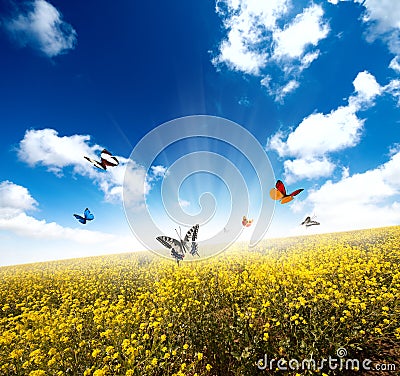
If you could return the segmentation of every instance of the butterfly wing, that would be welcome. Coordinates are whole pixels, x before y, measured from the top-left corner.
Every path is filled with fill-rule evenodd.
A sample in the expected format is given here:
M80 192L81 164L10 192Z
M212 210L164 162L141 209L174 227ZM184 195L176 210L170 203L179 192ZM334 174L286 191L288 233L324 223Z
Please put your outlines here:
M199 224L196 224L187 232L182 243L185 253L187 249L193 257L196 253L198 256L198 243L195 242L197 239L199 227ZM191 243L192 241L190 251L188 245L188 244L191 240Z
M114 167L119 165L119 162L116 157L112 156L112 155L108 150L104 149L103 150L101 153L101 163L107 166L112 166Z
M196 242L192 242L190 253L192 256L196 255L200 257L200 255L198 253L198 243Z
M171 250L171 256L175 258L179 266L179 261L183 260L184 256L184 251L183 253L181 242L176 239L171 238L166 236L160 236L156 238L156 239L167 248Z
M300 224L303 225L308 223L312 220L311 219L308 215L303 222Z
M274 200L281 200L284 196L278 189L274 188L272 188L269 193L271 198Z
M156 237L156 241L157 240L168 249L177 248L179 249L180 247L180 242L177 240L176 239L165 236Z
M281 180L277 180L276 185L277 186L275 186L278 191L284 196L288 195L286 193L286 189L283 182Z
M283 197L281 201L281 204L284 204L289 202L293 200L294 196L298 195L298 194L304 190L305 189L298 189Z
M292 196L293 197L297 195L305 189L298 189L292 192L293 193L288 194L288 196Z
M79 215L75 214L72 215L81 223L84 224L86 224L86 219L83 217Z
M106 170L106 166L103 163L93 159L86 156L84 156L84 158L94 165L96 167L103 170Z
M84 215L85 219L89 221L94 219L94 215L92 214L88 208L86 208L84 212Z
M185 249L184 250L182 245L180 241L176 239L165 236L160 236L156 238L156 239L167 248L171 250L171 255L173 251L178 254L182 255L183 258Z
M190 240L193 242L197 240L197 237L199 228L199 224L195 224L186 234L184 240L184 242L189 242Z
M286 196L282 198L281 203L282 204L288 203L289 202L293 200L293 197L291 196Z
M184 256L184 254L178 252L174 249L172 247L171 252L171 256L174 257L178 264L179 266L179 262L183 260Z
M253 219L249 220L248 220L246 224L246 227L250 227L252 225L253 221Z
M309 223L306 224L306 227L309 227L313 225L320 225L320 223L316 221L310 220Z

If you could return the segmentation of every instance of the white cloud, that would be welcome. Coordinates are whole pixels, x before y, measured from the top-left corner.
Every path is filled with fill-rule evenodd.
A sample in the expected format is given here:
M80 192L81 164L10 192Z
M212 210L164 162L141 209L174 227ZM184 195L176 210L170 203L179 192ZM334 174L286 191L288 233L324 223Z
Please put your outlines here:
M113 235L96 232L92 231L63 227L53 222L49 223L44 220L38 220L33 217L26 214L26 212L35 209L38 203L30 194L27 188L13 183L9 181L4 181L0 183L0 230L7 230L21 236L39 239L66 239L75 241L84 244L90 244L112 239Z
M143 197L150 191L150 182L165 173L165 168L162 166L152 166L151 172L147 175L143 168L127 158L117 156L120 163L118 166L108 168L107 171L102 171L96 168L85 159L84 156L99 160L98 153L104 148L98 145L89 146L90 136L86 135L59 136L57 132L53 129L44 129L40 130L27 130L17 149L19 159L27 163L32 167L39 165L45 166L49 171L54 173L58 176L62 176L66 167L71 167L74 174L84 176L90 178L103 191L106 201L120 201L122 197L125 174L127 171L126 178L129 182L125 186L127 191L123 193L125 197L129 198L130 205L136 203L140 206L143 202Z
M350 171L349 167L342 167L342 179L344 179L350 176Z
M164 177L167 171L167 168L163 166L159 165L155 166L151 166L152 173L155 178L160 177Z
M300 86L299 82L295 80L291 80L282 86L278 85L274 85L272 84L270 76L266 76L261 82L261 84L267 88L268 92L270 95L275 97L275 101L282 103L285 96L291 92L295 90Z
M53 57L65 53L69 50L74 48L76 44L76 32L71 25L63 21L61 13L52 5L44 0L36 0L27 4L27 9L13 18L5 20L4 24L9 33L23 46L29 46L40 51L49 57Z
M297 15L291 15L292 5L291 0L276 0L270 1L248 0L219 0L215 9L222 18L227 33L225 38L220 44L218 54L212 61L215 66L227 65L230 69L261 77L261 84L267 87L270 94L274 96L277 101L282 101L285 95L290 93L298 87L298 79L302 71L308 67L319 55L319 51L315 48L322 39L326 38L329 31L329 26L323 19L323 10L321 6L314 4L304 9ZM270 66L279 68L281 73L276 82L267 82L271 79L265 71ZM278 91L282 88L281 94L277 95Z
M316 51L308 53L303 56L301 60L301 64L302 70L303 70L309 67L312 62L318 58L320 53L319 50L316 50Z
M131 251L141 248L135 238L131 236L107 233L80 228L65 227L53 222L37 219L26 212L36 209L38 202L32 197L27 188L8 181L2 181L0 185L0 233L6 234L8 247L15 247L14 253L8 254L3 253L7 247L0 250L2 263L12 264L18 262L27 262L50 259L59 259ZM36 253L22 255L24 251L17 247L21 244L25 244L26 249L37 249ZM14 234L10 238L8 234ZM40 257L43 253L46 257ZM61 244L63 250L59 249Z
M340 150L349 147L354 146L358 143L360 136L360 132L363 125L363 121L357 118L352 107L347 106L345 107L340 107L328 114L317 113L310 115L302 121L294 131L289 134L285 143L282 133L278 133L273 136L269 142L269 148L276 150L281 157L289 156L301 158L313 158L322 156L326 153Z
M24 187L15 184L9 181L4 181L0 183L0 217L6 218L10 218L16 215L20 214L25 211L35 210L38 203L33 199L28 190Z
M388 84L384 86L383 90L391 95L398 100L397 105L398 106L400 106L400 80L398 79L392 79Z
M87 161L82 157L85 155L96 159L96 151L102 150L99 146L91 147L87 143L91 140L89 135L58 136L58 132L53 129L43 129L41 130L27 130L23 139L20 143L18 151L18 157L32 167L38 164L48 167L48 170L57 174L61 175L64 167L71 166L75 167L77 173L79 168L83 168L89 166Z
M361 107L362 105L371 106L373 100L382 93L382 88L377 82L374 76L366 71L364 71L359 73L353 82L354 87L357 94L356 96L351 96L349 102L353 102L357 107Z
M335 167L335 165L326 158L324 157L322 158L306 158L290 160L286 160L284 163L284 167L287 177L286 182L290 184L300 178L305 178L310 179L322 177L327 177L331 175Z
M77 229L61 226L54 222L47 222L44 220L39 220L23 212L10 217L0 217L0 230L5 230L10 231L18 235L35 239L60 239L73 241L82 244L94 244L112 240L114 236L110 234L105 234L100 232L81 229Z
M125 179L123 187L123 198L124 204L132 208L140 208L144 204L143 200L144 196L148 194L151 188L150 181L153 179L146 176L146 171L135 163L134 161L129 160L126 170L125 175ZM122 185L120 186L122 191Z
M326 232L394 225L398 224L400 220L400 204L398 200L400 192L400 151L391 156L390 160L374 169L361 173L350 175L348 171L344 173L340 181L334 183L330 180L326 182L318 189L311 191L303 204L311 207L311 212L318 213L318 219L321 223L320 231Z
M397 56L395 56L391 61L389 65L389 67L399 73L400 73L400 66L399 57Z
M304 53L308 45L316 46L320 40L326 38L329 31L329 28L327 24L322 22L323 18L323 11L321 6L314 4L308 8L304 8L303 13L297 15L291 24L286 25L284 29L275 31L273 35L275 46L273 54L273 58L278 59L282 59L287 58L291 59L300 58Z
M222 42L220 48L220 57L212 59L214 64L218 64L222 62L226 63L228 67L234 70L242 71L246 73L258 75L261 67L265 66L267 58L267 54L253 51L248 47L237 29L231 29L228 34L228 39Z
M392 30L393 29L400 29L400 3L396 0L356 0L354 1L363 4L366 9L363 19L364 22L372 23L374 28L374 32L384 33Z
M385 86L380 86L376 81L375 77L368 72L359 72L353 82L355 93L348 98L347 106L341 106L327 114L314 113L303 119L297 127L287 135L280 130L268 140L267 148L276 151L280 157L295 158L284 162L285 173L287 181L295 181L302 178L308 178L327 177L334 171L335 165L328 159L327 155L354 146L359 143L364 123L357 115L358 111L367 109L373 105L376 97L386 92L393 95L397 87L393 81Z

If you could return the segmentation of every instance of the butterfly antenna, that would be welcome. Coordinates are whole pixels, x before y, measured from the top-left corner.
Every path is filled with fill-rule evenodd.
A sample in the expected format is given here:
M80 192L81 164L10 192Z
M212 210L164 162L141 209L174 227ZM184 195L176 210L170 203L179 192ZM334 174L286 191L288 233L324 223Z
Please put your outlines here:
M175 230L180 240L182 240L181 233L181 228L179 225L180 230L179 234L177 230L176 228Z

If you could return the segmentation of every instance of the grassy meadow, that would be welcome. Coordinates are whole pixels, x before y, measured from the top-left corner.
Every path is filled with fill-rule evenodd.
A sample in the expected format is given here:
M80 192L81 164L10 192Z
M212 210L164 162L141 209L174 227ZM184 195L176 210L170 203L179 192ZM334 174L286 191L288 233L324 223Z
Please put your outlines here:
M178 267L176 263L145 252L6 267L0 268L0 375L94 375L155 375L172 376L285 374L290 375L314 374L325 375L348 374L337 370L281 370L267 368L262 372L255 363L267 354L269 359L321 359L335 356L338 348L345 348L349 358L371 359L374 363L396 363L398 375L400 365L400 226L376 229L293 238L269 240L250 250L238 245L218 256L203 261L184 263ZM357 374L369 374L360 370Z

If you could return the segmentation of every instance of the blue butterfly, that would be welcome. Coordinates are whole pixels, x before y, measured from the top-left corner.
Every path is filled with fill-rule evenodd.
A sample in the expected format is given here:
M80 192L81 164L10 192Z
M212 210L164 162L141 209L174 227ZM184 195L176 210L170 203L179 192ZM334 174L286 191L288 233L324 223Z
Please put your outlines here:
M94 219L94 215L92 214L88 208L87 207L84 211L84 217L80 216L81 215L73 214L73 215L80 223L85 224L86 224L87 221L90 221Z

